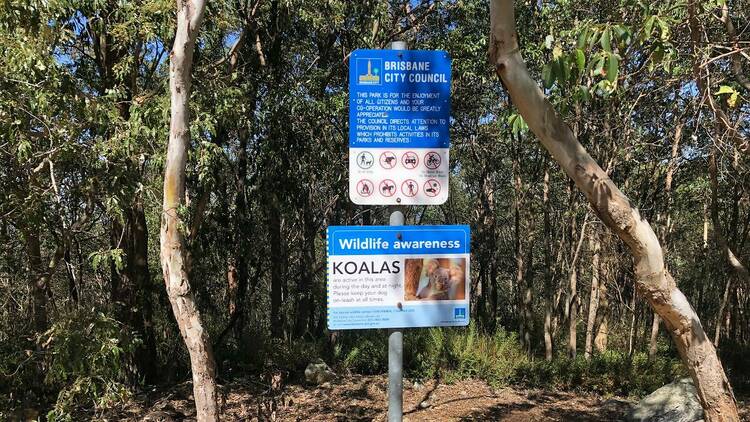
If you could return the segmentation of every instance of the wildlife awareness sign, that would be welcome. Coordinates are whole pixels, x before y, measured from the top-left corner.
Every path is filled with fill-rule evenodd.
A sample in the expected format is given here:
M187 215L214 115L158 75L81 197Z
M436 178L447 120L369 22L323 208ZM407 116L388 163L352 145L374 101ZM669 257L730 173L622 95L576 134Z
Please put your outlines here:
M450 326L465 326L469 324L470 272L470 231L467 225L448 226L329 226L327 232L327 320L329 330Z
M349 184L350 198L356 205L440 205L448 199L450 98L451 80L451 60L446 51L401 50L360 50L353 51L349 60L349 161L350 177Z

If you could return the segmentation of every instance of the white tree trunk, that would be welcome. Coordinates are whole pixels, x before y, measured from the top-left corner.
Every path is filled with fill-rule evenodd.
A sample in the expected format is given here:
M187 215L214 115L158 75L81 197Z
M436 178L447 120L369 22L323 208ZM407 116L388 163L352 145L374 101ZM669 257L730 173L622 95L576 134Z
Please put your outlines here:
M198 421L219 421L215 375L216 370L210 340L203 327L201 317L190 286L188 260L184 234L181 230L178 208L184 205L185 191L185 174L187 153L190 143L189 114L189 100L194 46L205 8L204 0L177 0L177 27L173 49L170 56L170 79L171 109L170 132L164 181L163 206L161 225L161 260L165 284L174 315L190 355L194 396Z
M696 386L705 414L705 421L739 421L735 399L721 363L695 312L665 267L662 249L652 228L577 140L570 129L556 113L537 85L530 77L520 54L512 0L492 0L490 10L491 25L489 55L513 102L528 125L545 147L586 196L600 219L626 243L633 254L637 289L664 321Z

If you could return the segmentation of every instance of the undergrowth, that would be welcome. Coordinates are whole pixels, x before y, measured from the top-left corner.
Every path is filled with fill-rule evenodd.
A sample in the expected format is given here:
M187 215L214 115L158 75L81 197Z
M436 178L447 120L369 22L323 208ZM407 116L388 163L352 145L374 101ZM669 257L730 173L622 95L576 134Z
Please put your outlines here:
M588 361L581 354L574 359L563 355L557 356L551 361L527 356L519 344L516 334L500 329L494 334L487 334L472 325L464 329L446 329L436 328L404 331L404 360L405 376L418 380L438 378L446 383L469 378L481 379L495 387L514 385L524 387L585 391L603 394L641 396L687 374L678 358L671 355L666 348L662 348L657 356L649 358L646 353L638 352L630 356L626 353L612 350L594 354ZM358 374L379 374L387 371L387 333L370 331L345 336L332 359L343 369Z

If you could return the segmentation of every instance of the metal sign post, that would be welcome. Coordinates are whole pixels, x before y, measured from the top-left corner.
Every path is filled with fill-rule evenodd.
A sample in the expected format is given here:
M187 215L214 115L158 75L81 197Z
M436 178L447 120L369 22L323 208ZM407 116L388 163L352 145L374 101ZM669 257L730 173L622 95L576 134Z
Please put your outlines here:
M405 41L393 41L388 50L355 50L349 58L349 195L353 203L363 205L391 205L390 226L404 226L404 214L394 207L409 205L441 205L449 196L449 148L451 60L446 51L408 50ZM403 327L458 326L467 325L468 269L468 227L448 228L441 226L407 226L397 232L384 226L362 227L329 227L328 329L388 328L389 383L388 392L388 422L401 422L403 415ZM411 269L409 279L404 276L407 266Z
M388 337L388 422L401 422L403 411L403 334L401 329L390 329ZM389 226L404 226L404 214L397 210L390 213Z
M403 415L403 334L401 329L390 329L388 337L388 422L401 422ZM400 210L395 210L390 213L389 222L389 226L404 226L404 215ZM406 50L408 47L406 41L393 41L391 44L391 50Z

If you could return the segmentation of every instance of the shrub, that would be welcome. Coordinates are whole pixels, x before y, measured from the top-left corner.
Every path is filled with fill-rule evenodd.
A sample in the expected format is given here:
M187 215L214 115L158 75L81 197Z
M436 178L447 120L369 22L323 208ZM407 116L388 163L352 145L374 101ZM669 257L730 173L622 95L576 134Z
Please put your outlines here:
M589 362L582 356L578 356L574 359L560 355L550 362L542 361L527 362L519 366L517 382L529 386L539 388L552 388L566 390L592 391L602 394L612 394L641 396L650 392L675 379L687 375L680 361L675 358L661 355L649 359L647 353L639 352L630 357L624 352L609 350L602 353L594 354Z
M69 318L62 318L38 338L39 346L45 356L46 374L45 383L59 391L55 405L48 415L48 420L72 420L71 414L79 410L92 408L98 410L111 407L126 400L130 395L130 389L125 385L126 374L122 364L124 355L132 354L141 341L115 320L101 313L78 313Z
M381 333L377 333L373 335L363 335L354 345L350 346L344 354L343 364L346 369L357 373L369 375L382 373L387 370L387 361L388 357L387 342L387 338Z
M523 352L515 333L509 333L501 328L494 334L485 333L472 324L468 327L444 329L440 328L409 330L404 332L404 362L405 374L410 378L419 380L437 378L447 382L468 378L476 378L484 380L494 387L513 384L525 387L586 391L607 394L642 396L686 374L681 362L671 354L669 347L660 348L657 356L649 359L646 353L640 352L630 356L624 352L612 350L594 354L588 362L582 354L572 359L561 353L551 362L541 359L531 359ZM341 359L344 367L353 372L363 374L383 374L387 368L387 336L384 331L369 331L346 334L334 352L334 359Z

